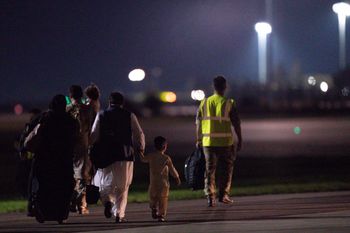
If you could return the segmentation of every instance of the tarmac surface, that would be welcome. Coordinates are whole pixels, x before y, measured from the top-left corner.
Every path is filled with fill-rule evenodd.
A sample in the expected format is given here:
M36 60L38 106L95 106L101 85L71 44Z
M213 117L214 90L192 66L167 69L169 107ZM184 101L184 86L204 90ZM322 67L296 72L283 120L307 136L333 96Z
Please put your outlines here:
M220 204L213 208L206 207L206 199L179 201L170 201L167 222L160 223L152 219L147 203L133 203L128 205L126 215L128 223L114 223L113 219L104 219L102 206L90 207L90 215L82 216L72 213L65 224L60 225L55 222L46 222L42 224L37 223L34 218L26 217L24 213L0 214L0 232L102 232L106 233L113 232L124 232L129 233L140 232L144 233L157 232L167 232L171 233L186 232L209 232L213 233L240 232L350 232L350 191L336 192L270 195L239 197L234 198L235 203L231 205Z

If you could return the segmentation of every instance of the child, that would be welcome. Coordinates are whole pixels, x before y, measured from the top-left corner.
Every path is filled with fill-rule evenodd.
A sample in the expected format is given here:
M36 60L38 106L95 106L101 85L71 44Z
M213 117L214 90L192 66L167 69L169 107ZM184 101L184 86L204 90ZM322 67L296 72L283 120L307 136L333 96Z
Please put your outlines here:
M167 210L168 198L170 185L169 184L169 172L176 180L177 185L180 185L181 183L178 172L173 165L171 159L168 155L164 154L167 149L167 142L165 138L161 136L159 136L154 139L154 144L156 151L145 156L141 155L141 162L149 163L150 173L150 183L149 187L150 207L152 211L152 218L157 219L161 222L164 222Z

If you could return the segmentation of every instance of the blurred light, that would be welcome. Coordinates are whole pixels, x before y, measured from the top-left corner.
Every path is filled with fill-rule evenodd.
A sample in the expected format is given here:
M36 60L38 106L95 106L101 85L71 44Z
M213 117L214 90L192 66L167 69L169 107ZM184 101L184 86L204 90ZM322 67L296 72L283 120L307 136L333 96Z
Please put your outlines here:
M266 35L271 33L272 32L272 28L270 24L265 22L260 22L255 24L255 29L258 34L261 34Z
M160 95L160 100L163 102L172 103L176 102L177 97L175 93L173 92L168 91L164 92L161 92Z
M140 69L135 69L131 71L128 76L130 81L141 81L145 78L145 74L144 70Z
M341 91L343 96L349 96L350 92L349 87L344 87Z
M88 104L89 103L89 99L86 97L82 97L82 101L84 104Z
M343 70L346 66L346 17L350 15L350 5L347 3L343 2L340 2L333 4L332 8L335 13L336 13L338 17L339 37L339 68Z
M272 32L272 28L270 24L266 22L259 22L255 24L255 29L258 35L258 62L259 80L260 84L266 84L267 78L267 35L271 33Z
M322 82L320 85L320 88L322 92L327 92L328 90L328 84L326 82Z
M279 89L279 83L275 82L272 82L271 85L271 89L274 91L278 91Z
M20 104L16 104L14 107L14 113L17 115L21 115L23 112L23 106Z
M309 76L311 77L308 77L308 84L314 86L316 85L316 80L313 76Z
M70 105L71 104L71 100L69 96L65 96L66 100L66 105Z
M163 72L161 68L159 67L154 67L151 71L151 73L153 77L158 78L162 75Z
M194 100L196 100L200 101L204 99L205 98L205 94L203 90L192 90L191 94L191 98Z
M340 15L346 16L350 16L350 5L348 3L342 2L337 3L333 4L332 8L334 12Z
M298 126L296 126L296 128L295 126L293 130L296 135L299 135L301 132L301 128Z

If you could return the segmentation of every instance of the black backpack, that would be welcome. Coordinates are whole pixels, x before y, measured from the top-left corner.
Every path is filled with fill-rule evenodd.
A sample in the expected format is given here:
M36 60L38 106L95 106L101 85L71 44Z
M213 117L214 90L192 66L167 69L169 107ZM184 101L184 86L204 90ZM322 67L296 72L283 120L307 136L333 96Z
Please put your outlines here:
M187 182L187 186L193 190L195 190L204 189L205 169L205 157L202 148L196 148L196 150L186 159L185 164L184 172L186 181Z
M42 119L48 114L45 112L39 115L26 124L24 129L19 136L17 140L18 146L17 148L20 158L25 159L32 159L33 153L29 152L25 147L24 144L25 140L27 137L37 125L37 124L41 123Z

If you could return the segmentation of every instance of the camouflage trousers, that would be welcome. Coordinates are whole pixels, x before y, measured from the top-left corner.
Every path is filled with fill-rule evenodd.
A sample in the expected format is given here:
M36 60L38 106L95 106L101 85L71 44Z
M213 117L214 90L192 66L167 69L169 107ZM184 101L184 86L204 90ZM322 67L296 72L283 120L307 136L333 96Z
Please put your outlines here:
M75 179L75 185L72 197L71 196L70 210L71 212L75 212L78 211L80 215L81 214L88 214L87 204L86 199L86 184L84 180L82 179Z
M207 196L215 198L216 196L216 178L218 182L218 194L219 198L229 194L231 186L234 163L236 157L235 148L232 146L228 147L203 147L203 151L205 156L206 163L205 182L205 186L204 191ZM217 172L217 177L215 176Z

